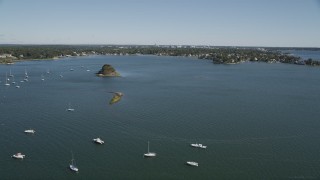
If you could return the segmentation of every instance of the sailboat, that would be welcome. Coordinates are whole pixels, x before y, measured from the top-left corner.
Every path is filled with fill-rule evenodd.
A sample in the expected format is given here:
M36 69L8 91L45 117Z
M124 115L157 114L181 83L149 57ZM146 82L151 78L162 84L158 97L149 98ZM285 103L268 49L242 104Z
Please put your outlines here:
M66 111L74 111L76 109L71 108L71 104L69 102L68 109L67 107Z
M12 76L12 82L10 83L15 84L16 83L14 79L14 76Z
M24 81L27 82L28 80L28 76L29 78L26 68L25 70L25 76Z
M75 172L78 172L79 170L75 163L75 161L73 157L73 152L72 155L71 164L69 164L70 171L71 170Z
M45 80L43 75L41 75L41 80L44 81Z
M10 70L9 77L14 77L14 76L11 72L11 68Z
M3 85L7 86L11 86L10 85L7 81L8 81L7 74L6 72L6 83Z
M149 151L149 140L148 142L148 152L144 154L144 157L155 157L156 155L156 153L152 152Z
M28 74L26 68L25 71L25 78L28 78Z

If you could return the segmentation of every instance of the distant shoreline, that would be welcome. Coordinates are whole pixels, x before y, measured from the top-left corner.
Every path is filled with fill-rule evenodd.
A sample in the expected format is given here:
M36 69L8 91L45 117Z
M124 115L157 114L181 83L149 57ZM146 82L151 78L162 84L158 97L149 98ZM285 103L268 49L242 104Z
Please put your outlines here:
M96 55L112 55L117 56L140 55L170 56L187 57L192 57L198 59L210 60L215 64L224 64L233 65L248 61L255 62L278 63L282 63L302 65L320 66L320 61L314 60L310 58L305 60L300 57L281 52L287 50L308 50L305 48L298 49L296 48L287 49L279 48L254 48L242 47L244 48L236 47L211 47L205 46L201 47L185 46L90 46L82 45L84 46L48 45L37 45L39 46L32 45L16 46L12 45L10 46L0 46L0 64L5 64L9 65L11 64L25 61L54 60ZM309 50L320 50L320 48L310 48Z

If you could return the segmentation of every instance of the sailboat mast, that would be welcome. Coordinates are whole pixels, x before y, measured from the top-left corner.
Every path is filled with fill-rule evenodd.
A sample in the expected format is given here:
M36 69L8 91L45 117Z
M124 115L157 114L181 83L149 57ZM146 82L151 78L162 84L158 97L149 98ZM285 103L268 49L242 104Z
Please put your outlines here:
M74 165L74 158L72 150L71 153L72 155L71 164Z
M148 142L148 154L149 152L149 140Z

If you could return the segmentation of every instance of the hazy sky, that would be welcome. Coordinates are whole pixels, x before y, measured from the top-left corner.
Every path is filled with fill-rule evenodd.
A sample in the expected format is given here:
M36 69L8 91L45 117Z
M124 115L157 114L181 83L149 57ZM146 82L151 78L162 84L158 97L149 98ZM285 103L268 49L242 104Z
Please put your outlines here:
M179 44L241 46L271 46L320 47L320 0L314 0L0 0L0 44L12 43L27 44Z

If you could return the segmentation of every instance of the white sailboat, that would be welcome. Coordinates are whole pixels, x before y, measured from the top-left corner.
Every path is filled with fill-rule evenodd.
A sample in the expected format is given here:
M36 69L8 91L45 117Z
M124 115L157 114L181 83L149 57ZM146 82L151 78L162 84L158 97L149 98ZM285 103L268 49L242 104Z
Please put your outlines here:
M28 78L28 74L26 68L25 71L25 78Z
M149 151L149 140L148 142L148 152L144 154L144 157L155 157L156 155L156 153L152 152Z
M13 77L15 76L11 73L11 69L10 68L9 77Z
M43 75L41 75L41 80L44 81L45 80Z
M26 82L28 81L28 76L29 78L26 68L25 70L25 77L23 81Z
M6 80L5 84L3 85L7 86L11 86L10 85L7 81L8 81L7 74L6 72Z
M71 170L75 172L78 172L79 170L75 163L75 161L73 157L73 152L72 155L71 164L69 164L70 171Z
M12 82L10 83L15 84L16 83L14 79L14 76L12 76Z
M67 107L66 111L74 111L76 109L72 108L71 109L71 104L69 102L68 109Z

